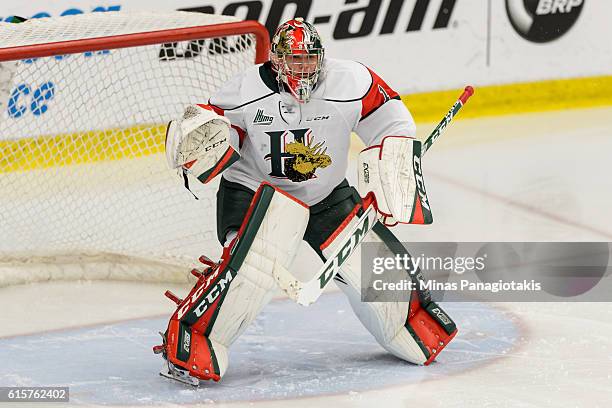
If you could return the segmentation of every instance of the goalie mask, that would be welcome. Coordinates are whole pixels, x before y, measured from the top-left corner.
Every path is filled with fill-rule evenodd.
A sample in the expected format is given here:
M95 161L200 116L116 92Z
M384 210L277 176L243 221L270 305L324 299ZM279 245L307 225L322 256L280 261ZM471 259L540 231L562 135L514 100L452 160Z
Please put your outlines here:
M312 91L316 85L320 75L324 54L324 50L322 46L320 37L314 26L300 18L296 18L285 23L278 27L272 39L270 59L277 74L277 79L281 88L285 85L293 96L301 103L308 102Z

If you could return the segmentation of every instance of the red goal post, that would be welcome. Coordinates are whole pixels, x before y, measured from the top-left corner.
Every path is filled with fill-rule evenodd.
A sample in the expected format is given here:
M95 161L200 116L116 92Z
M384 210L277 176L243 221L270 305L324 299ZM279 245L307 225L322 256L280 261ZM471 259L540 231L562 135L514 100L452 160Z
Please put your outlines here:
M71 279L107 279L182 282L189 278L188 270L202 253L215 257L220 250L215 231L215 186L195 185L196 200L183 188L181 180L165 163L163 144L166 122L181 115L185 105L204 102L231 77L268 58L269 35L265 27L255 21L240 21L233 17L181 12L150 13L103 12L0 24L0 286L44 280Z

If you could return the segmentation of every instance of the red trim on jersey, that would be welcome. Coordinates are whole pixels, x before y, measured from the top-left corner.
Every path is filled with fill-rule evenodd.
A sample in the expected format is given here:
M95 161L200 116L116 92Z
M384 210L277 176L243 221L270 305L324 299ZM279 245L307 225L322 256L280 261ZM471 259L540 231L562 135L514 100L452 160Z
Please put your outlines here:
M232 124L231 127L238 133L239 139L239 148L241 148L243 144L243 142L246 136L246 131L241 128L237 126Z
M224 114L224 110L218 107L213 105L203 104L198 104L200 107L211 110L218 114L218 115L225 116Z
M219 114L211 105L205 104L198 104L196 105L202 108L207 110L214 111L218 114ZM220 113L220 115L223 115L223 113Z
M368 68L367 68L372 78L372 83L366 95L362 99L361 119L372 113L390 99L399 98L399 94L386 84L378 75Z

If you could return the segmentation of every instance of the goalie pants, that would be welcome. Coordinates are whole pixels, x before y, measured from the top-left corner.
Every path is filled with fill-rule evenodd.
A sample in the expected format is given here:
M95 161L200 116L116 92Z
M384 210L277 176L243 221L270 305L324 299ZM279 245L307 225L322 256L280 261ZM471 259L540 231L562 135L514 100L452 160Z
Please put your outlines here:
M323 258L320 248L321 244L331 235L361 200L357 191L344 180L322 201L310 207L310 216L304 239L316 252L319 256ZM223 245L229 232L239 230L255 192L238 183L231 182L221 178L219 189L217 193L217 235L219 242Z

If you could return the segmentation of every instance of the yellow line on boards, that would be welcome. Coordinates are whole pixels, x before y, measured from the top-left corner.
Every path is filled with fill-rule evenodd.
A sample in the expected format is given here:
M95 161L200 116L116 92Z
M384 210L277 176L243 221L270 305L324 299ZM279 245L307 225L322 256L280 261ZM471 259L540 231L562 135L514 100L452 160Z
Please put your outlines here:
M579 78L490 86L477 87L474 95L456 118L460 119L534 112L605 106L612 105L612 76ZM462 92L462 89L422 93L402 96L402 100L409 108L418 123L438 122Z
M35 138L25 138L0 142L0 173L41 169L58 166L63 166L140 157L163 152L163 148L166 125L143 125L119 129L55 135Z
M159 125L142 125L125 128L15 139L11 140L3 134L0 141L0 173L24 171L53 167L134 158L164 152L165 125ZM459 114L458 119L474 118L512 114L603 106L612 105L612 76L603 76L477 87L475 95ZM461 89L405 95L401 97L412 113L418 123L438 122L461 93Z

